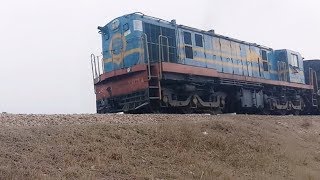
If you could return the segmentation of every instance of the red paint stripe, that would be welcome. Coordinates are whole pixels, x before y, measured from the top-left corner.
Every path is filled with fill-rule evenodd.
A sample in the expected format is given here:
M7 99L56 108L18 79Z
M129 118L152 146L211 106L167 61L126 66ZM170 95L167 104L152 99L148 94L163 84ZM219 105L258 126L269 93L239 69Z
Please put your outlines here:
M280 81L271 80L259 78L244 76L230 74L222 73L218 72L217 70L199 67L197 67L186 65L174 63L163 62L162 65L163 72L167 72L183 74L188 74L201 76L212 77L222 78L241 81L245 81L259 83L272 85L281 86L291 87L305 89L312 89L314 88L310 85L300 84L296 83L292 83Z
M162 65L163 72L169 72L183 74L188 74L202 76L214 77L218 77L218 71L214 69L204 68L192 66L179 64L173 63L171 63L163 62Z

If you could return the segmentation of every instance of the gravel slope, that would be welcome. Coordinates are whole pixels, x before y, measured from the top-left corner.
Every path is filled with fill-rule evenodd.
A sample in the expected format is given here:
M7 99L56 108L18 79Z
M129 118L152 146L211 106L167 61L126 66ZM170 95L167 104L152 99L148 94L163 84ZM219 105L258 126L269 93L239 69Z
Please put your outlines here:
M320 175L320 116L258 116L236 115L219 115L215 116L205 115L131 115L124 114L92 115L22 115L0 114L0 179L318 179Z

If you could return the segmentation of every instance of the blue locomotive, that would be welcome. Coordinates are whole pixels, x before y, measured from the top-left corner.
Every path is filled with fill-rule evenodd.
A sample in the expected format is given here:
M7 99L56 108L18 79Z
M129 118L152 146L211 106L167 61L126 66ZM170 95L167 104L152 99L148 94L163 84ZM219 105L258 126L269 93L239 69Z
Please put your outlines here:
M136 112L140 113L149 112L210 113L232 112L247 113L282 114L308 112L318 112L318 103L319 97L318 92L317 71L310 67L304 69L303 59L300 53L285 49L277 50L253 43L242 41L217 34L212 30L206 31L177 24L175 20L168 21L138 13L132 13L115 19L106 25L98 28L102 38L102 55L100 59L92 55L93 75L98 113L127 112Z

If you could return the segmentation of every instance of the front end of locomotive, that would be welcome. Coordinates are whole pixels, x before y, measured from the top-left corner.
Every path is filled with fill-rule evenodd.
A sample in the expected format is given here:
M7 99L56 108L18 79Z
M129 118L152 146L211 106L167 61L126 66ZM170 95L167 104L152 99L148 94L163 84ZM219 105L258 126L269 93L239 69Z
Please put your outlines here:
M92 65L94 84L96 96L96 101L97 113L109 113L134 111L148 104L149 102L149 86L148 82L147 59L145 51L146 39L143 32L143 25L141 20L138 20L139 14L130 14L115 19L103 27L98 27L100 33L102 38L102 58L92 55Z

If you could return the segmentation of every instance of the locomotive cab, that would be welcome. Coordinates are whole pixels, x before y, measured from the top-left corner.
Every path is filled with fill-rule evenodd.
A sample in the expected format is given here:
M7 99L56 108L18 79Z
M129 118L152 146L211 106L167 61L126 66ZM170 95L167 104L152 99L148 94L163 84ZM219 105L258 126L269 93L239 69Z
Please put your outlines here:
M320 79L320 60L318 59L314 60L306 60L303 62L304 66L304 72L306 80L306 83L312 85L313 87L313 93L311 98L312 100L312 106L315 107L316 107L316 109L315 111L319 113L320 107L319 103L317 102L320 102L320 91L319 87Z
M295 83L305 84L304 72L303 65L303 59L300 53L285 49L283 50L275 50L274 55L275 53L275 59L274 64L277 68L277 75L279 80L282 81L290 82Z
M318 59L316 60L307 60L303 61L304 66L304 70L306 78L306 83L308 84L312 84L316 85L316 90L318 90L318 84L320 84L320 60Z

